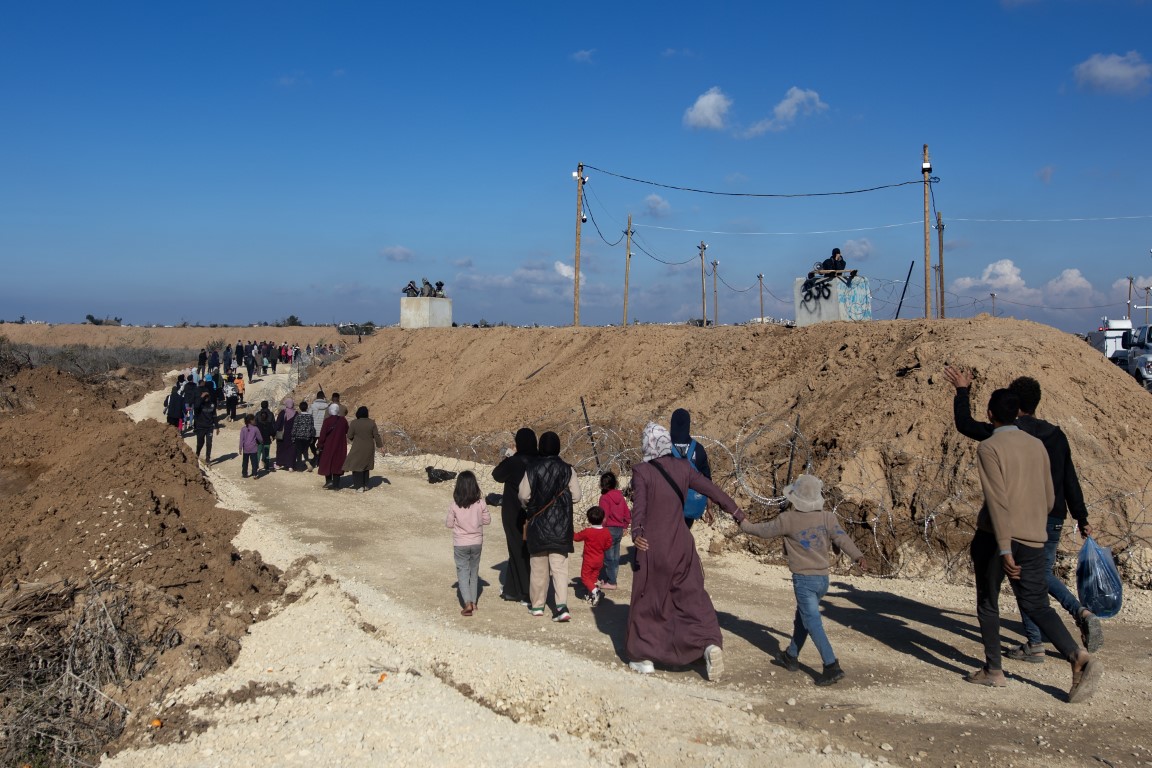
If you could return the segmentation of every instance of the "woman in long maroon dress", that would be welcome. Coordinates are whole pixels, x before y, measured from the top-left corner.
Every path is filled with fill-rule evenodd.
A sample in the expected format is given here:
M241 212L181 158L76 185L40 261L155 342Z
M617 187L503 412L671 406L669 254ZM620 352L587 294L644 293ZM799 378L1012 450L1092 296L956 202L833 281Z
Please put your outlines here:
M718 680L723 671L722 638L714 606L704 587L704 574L691 532L683 523L684 492L689 488L702 493L740 521L744 516L735 501L684 460L671 457L671 439L665 427L649 422L642 435L644 462L632 468L633 506L631 534L637 549L625 647L632 669L645 675L654 671L653 661L672 666L688 665L704 658L708 680Z
M325 476L324 489L339 490L343 466L348 451L347 436L349 425L344 415L346 411L342 405L334 402L330 405L317 440L320 456L317 472Z

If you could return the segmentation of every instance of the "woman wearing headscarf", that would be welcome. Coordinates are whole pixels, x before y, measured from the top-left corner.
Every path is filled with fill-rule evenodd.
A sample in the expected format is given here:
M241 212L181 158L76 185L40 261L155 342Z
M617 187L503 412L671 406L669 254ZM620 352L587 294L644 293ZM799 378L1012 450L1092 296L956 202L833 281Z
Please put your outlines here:
M689 488L704 494L740 522L745 517L735 501L684 460L672 457L672 440L666 428L651 422L644 429L642 440L644 462L633 467L633 505L631 534L637 549L625 648L633 670L647 675L655 670L653 661L672 666L688 665L703 657L708 680L718 680L723 671L722 638L715 610L704 585L704 574L692 534L683 522L684 497Z
M501 462L492 471L493 480L504 484L501 506L502 521L508 547L508 558L501 598L506 601L520 602L525 605L529 605L529 558L524 536L524 524L527 518L518 496L519 488L529 464L538 456L537 437L532 428L522 427L515 435L515 452L509 451Z
M275 424L277 442L276 449L275 463L278 468L294 472L296 465L296 448L293 433L294 422L297 412L294 406L294 399L286 398L283 402L283 407L277 416Z
M347 439L351 446L343 463L342 470L352 472L353 488L361 494L367 490L369 473L374 467L375 448L383 448L382 437L374 420L369 418L369 412L367 406L360 406L356 412L356 417L347 428Z
M347 412L342 405L334 401L329 407L317 442L321 453L317 472L325 476L325 489L339 490L344 461L347 457L347 437L349 425L343 414Z
M566 604L568 584L567 556L574 551L573 504L582 498L575 470L559 457L560 439L556 433L549 431L541 435L539 442L539 458L529 464L519 487L518 496L524 507L526 518L525 539L529 556L530 573L529 590L531 616L544 616L549 577L553 587L556 611L552 621L567 622L571 618Z

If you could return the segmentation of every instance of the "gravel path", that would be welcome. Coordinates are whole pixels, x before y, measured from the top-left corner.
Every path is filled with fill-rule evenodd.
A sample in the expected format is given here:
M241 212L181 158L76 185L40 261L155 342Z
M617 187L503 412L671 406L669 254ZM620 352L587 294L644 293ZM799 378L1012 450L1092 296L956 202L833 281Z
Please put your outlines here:
M970 586L837 575L825 607L825 623L849 679L828 690L811 685L819 657L805 648L802 673L790 674L768 662L790 633L793 605L787 570L737 553L710 554L734 528L727 520L696 536L725 635L726 677L708 684L698 666L641 677L628 671L621 656L628 597L628 568L621 570L621 588L594 610L575 602L573 622L560 626L497 599L503 545L497 521L487 536L480 574L485 584L475 617L459 616L449 533L441 521L452 490L381 458L370 493L325 492L316 474L276 472L256 480L241 480L239 458L228 458L207 469L222 505L251 513L235 543L288 570L289 592L271 619L255 624L236 663L226 671L170 694L156 712L135 713L129 727L145 732L154 716L183 734L183 741L128 751L103 761L108 766L361 765L715 765L852 766L895 763L1074 766L1100 759L1142 765L1152 760L1143 721L1150 708L1152 604L1147 593L1129 593L1124 614L1106 623L1106 678L1096 699L1081 707L1065 704L1068 667L1051 654L1044 665L1015 664L1007 689L990 690L962 683L960 674L978 665L979 644ZM127 409L137 419L158 414L162 391ZM235 425L218 438L229 454L234 451ZM1019 628L1005 601L1006 633ZM498 490L480 467L485 492ZM579 552L569 562L573 578L579 571Z

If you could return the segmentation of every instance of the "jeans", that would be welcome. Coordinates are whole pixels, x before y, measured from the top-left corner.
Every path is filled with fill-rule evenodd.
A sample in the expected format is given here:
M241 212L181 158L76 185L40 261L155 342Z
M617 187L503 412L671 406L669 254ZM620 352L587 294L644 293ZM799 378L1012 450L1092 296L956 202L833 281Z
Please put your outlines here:
M249 474L249 465L251 465L251 475L256 476L259 467L258 460L258 453L244 453L242 457L242 476L246 478Z
M256 456L258 457L257 461L262 462L266 471L270 470L271 466L269 452L269 445L266 443L262 443L258 445Z
M1082 607L1076 596L1072 593L1064 582L1053 573L1053 569L1064 523L1063 519L1049 517L1047 523L1047 539L1044 549L1048 594L1053 598L1075 619L1079 618ZM1034 646L1040 646L1045 638L1038 626L1025 614L1022 618L1024 630L1028 644Z
M478 585L478 575L482 544L477 544L466 546L454 546L453 551L458 579L458 588L462 602L466 605L475 603L477 599Z
M819 609L819 601L826 595L829 588L829 576L793 574L792 578L797 607L795 613L793 635L786 652L796 659L809 636L819 652L824 666L837 662L836 656L824 630Z
M1010 551L1016 564L1021 570L1021 578L1009 580L1022 614L1028 616L1051 641L1061 655L1072 662L1078 654L1080 648L1049 603L1045 567L1045 548L1027 546L1013 540ZM977 613L986 661L985 668L994 671L1001 670L1000 623L998 603L1002 583L1006 576L995 535L978 529L969 548L973 562L977 596Z
M620 546L624 530L625 529L621 527L610 526L606 529L611 533L613 545L604 552L604 564L601 571L602 579L605 583L615 585L617 581L620 556Z

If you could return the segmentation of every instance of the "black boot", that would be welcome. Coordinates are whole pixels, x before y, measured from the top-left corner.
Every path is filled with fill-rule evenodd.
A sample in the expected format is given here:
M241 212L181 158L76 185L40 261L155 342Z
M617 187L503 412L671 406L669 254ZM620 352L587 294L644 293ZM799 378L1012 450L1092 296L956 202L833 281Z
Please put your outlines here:
M824 666L822 673L817 676L814 682L818 686L830 686L844 679L845 675L837 660L831 664Z

